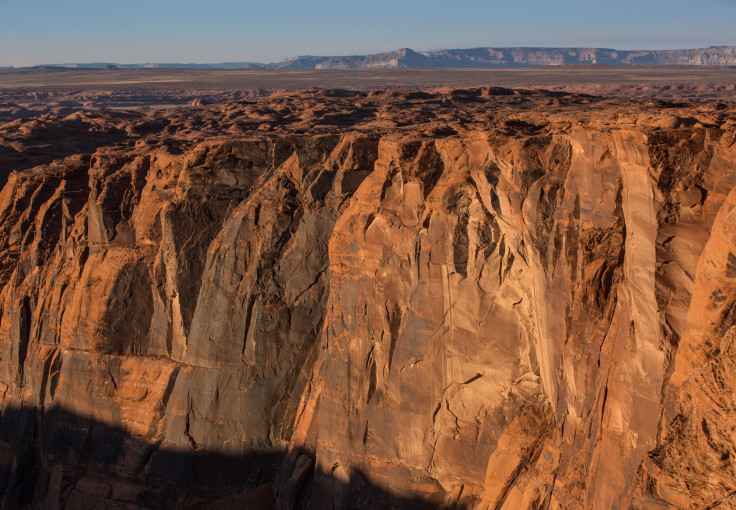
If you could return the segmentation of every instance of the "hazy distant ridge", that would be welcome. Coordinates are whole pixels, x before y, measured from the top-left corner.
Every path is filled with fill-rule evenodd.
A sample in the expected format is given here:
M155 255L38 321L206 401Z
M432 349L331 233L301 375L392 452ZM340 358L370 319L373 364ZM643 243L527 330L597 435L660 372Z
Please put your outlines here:
M380 68L469 68L543 66L569 64L638 65L691 65L736 66L736 47L727 46L698 49L622 51L602 48L483 48L444 50L419 53L408 48L374 55L325 57L306 56L289 59L270 66L278 68L307 69L357 69Z
M265 64L249 62L232 62L212 64L155 63L139 64L113 64L107 63L65 64L47 67L82 68L102 68L113 66L123 69L158 68L178 68L227 69L250 68L277 69L381 69L404 68L474 68L547 66L569 64L632 65L679 65L736 66L736 46L712 46L707 48L670 50L619 50L603 48L533 48L529 47L507 48L481 48L442 50L427 52L419 52L406 48L377 54L346 56L301 56L287 59L277 63Z

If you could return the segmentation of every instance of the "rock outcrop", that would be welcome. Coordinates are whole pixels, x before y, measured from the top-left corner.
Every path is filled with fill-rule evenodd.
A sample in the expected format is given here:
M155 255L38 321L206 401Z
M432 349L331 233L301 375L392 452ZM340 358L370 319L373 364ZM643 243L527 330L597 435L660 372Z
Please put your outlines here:
M733 311L736 305L736 108L726 104L677 104L495 89L427 93L361 93L330 91L283 93L252 101L145 113L87 112L12 121L0 126L2 144L18 152L44 150L37 134L52 130L59 139L46 158L16 166L0 194L0 488L4 508L381 508L688 508L735 500L736 349ZM91 143L72 143L80 131L92 133Z

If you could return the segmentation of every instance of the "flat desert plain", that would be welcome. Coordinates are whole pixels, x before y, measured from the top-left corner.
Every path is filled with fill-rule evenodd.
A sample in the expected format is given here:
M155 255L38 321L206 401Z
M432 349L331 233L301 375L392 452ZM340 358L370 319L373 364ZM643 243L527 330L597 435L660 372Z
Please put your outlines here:
M652 98L675 101L702 100L736 101L736 68L694 67L572 66L472 69L392 69L370 70L205 70L185 69L87 70L44 68L0 70L0 121L44 113L67 114L80 109L111 108L161 107L208 103L217 103L263 96L274 91L319 88L361 90L428 90L441 88L500 87L541 89L609 96Z

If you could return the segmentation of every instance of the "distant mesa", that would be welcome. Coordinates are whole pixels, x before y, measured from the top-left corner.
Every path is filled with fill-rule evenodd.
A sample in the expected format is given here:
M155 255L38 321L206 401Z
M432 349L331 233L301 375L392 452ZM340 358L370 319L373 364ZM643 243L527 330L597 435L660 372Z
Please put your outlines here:
M63 70L88 70L92 69L107 70L163 69L233 69L256 68L265 68L266 64L247 62L201 63L144 63L124 64L105 62L92 62L90 63L76 63L48 64L32 66L37 69L46 69L51 68Z
M706 65L711 66L736 66L736 47L728 46L720 46L698 49L670 50L645 50L625 51L603 48L533 48L529 47L507 48L483 48L444 50L425 52L417 52L408 48L373 55L321 57L309 56L292 58L270 66L278 68L301 69L360 69L383 68L469 68L545 66L571 64L674 66Z
M725 67L736 66L736 46L712 46L707 48L664 50L620 50L605 48L562 48L530 47L449 49L421 52L406 48L376 54L345 56L320 56L308 55L289 58L277 63L232 62L216 63L152 63L128 64L98 63L71 63L52 66L36 66L45 68L52 67L71 69L109 69L112 65L120 69L165 69L178 68L201 69L277 69L310 70L427 68L469 68L524 67L581 64L632 66L710 66Z

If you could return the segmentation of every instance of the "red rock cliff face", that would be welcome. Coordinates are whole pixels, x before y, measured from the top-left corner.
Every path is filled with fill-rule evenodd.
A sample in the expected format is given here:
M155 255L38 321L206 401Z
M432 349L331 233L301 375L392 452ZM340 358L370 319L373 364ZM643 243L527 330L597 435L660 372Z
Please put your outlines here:
M571 96L486 90L440 94L280 94L258 102L149 114L80 114L53 122L82 122L120 138L120 145L100 147L92 154L64 154L49 163L12 174L0 195L0 353L0 484L6 508L183 507L210 503L320 508L441 506L475 508L685 508L729 500L734 490L734 307L736 303L736 150L731 107L662 105ZM30 144L37 119L3 125L4 143Z

